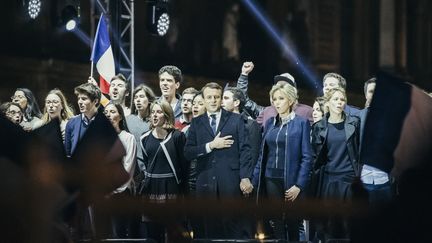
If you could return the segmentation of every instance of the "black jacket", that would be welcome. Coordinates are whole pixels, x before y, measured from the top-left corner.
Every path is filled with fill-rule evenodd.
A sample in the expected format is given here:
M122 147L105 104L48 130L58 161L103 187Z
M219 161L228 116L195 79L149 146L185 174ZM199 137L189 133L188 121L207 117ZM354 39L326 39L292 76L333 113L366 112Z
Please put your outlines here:
M346 115L344 122L344 124L348 154L354 170L355 174L359 176L361 171L361 167L359 161L360 129L360 118L356 116L350 115ZM327 142L328 124L328 114L325 118L315 124L314 124L311 136L312 136L312 145L314 153L314 159L313 157L314 165L314 170L318 170L327 163L327 154L323 151L324 145L325 147Z
M210 126L207 113L193 119L190 127L188 131L187 141L185 147L185 157L189 160L197 159L197 165L196 170L197 174L196 187L196 192L198 196L203 195L208 196L227 197L240 196L242 195L239 184L241 178L252 178L252 163L250 155L250 145L246 142L245 127L242 117L238 114L226 111L222 108L220 120L216 133L220 133L221 138L230 134L235 143L230 147L222 149L215 149L208 153L206 151L206 144L214 139L215 136Z
M188 171L189 163L184 157L183 151L186 140L185 135L181 132L177 130L173 130L168 133L165 139L161 143L161 148L167 159L177 182L182 190L186 189L185 188L185 184L187 180L187 175ZM152 129L141 136L141 147L143 151L143 161L147 169L152 159L148 157L148 154L146 150L146 144L150 135L152 131Z

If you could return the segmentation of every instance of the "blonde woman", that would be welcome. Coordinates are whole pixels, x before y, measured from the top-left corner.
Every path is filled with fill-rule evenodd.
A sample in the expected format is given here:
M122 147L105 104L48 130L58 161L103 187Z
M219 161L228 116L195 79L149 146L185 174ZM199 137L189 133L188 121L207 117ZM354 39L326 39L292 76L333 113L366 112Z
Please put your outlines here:
M317 181L315 190L317 198L347 201L351 199L352 194L351 185L355 177L360 176L360 165L358 159L359 155L360 119L356 116L350 115L344 111L347 103L347 98L345 90L339 87L328 90L324 96L325 105L329 112L322 119L314 125L312 133L312 146L314 150L314 173L315 177L314 181ZM331 238L344 238L348 237L347 223L342 220L330 220L318 229L319 237L322 241L325 234Z
M74 116L73 112L68 103L64 95L61 90L57 89L52 89L48 94L45 99L45 107L44 107L42 119L34 124L33 129L35 129L44 125L51 121L52 119L59 118L62 138L64 142L65 136L65 130L68 120Z
M312 150L310 142L310 124L308 120L295 114L293 107L297 102L297 94L296 90L293 86L286 84L275 84L270 92L271 102L278 112L277 116L268 119L264 127L263 139L258 162L255 168L253 179L254 185L258 187L258 197L263 196L262 190L266 192L266 197L277 200L283 200L289 203L297 202L299 198L303 195L308 183L309 175L312 165ZM288 234L289 241L299 241L299 232L300 220L289 217L286 219L280 218L275 218L270 221L273 229L273 236L277 239L286 239Z

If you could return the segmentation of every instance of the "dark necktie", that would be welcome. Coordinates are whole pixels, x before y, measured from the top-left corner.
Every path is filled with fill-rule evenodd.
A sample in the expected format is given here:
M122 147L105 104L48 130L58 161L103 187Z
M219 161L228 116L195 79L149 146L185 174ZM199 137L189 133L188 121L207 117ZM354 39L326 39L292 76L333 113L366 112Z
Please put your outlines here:
M216 135L216 127L217 129L216 124L216 114L211 114L210 116L211 118L210 125L212 129L214 134Z

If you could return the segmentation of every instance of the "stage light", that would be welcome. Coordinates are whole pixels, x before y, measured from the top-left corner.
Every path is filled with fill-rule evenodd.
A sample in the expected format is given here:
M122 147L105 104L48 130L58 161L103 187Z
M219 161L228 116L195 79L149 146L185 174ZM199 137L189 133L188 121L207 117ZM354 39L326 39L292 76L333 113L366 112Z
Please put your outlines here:
M167 32L169 28L169 22L170 24L169 15L167 13L163 13L159 18L158 20L157 27L158 34L161 36L164 36Z
M71 5L66 5L61 12L61 17L62 23L65 27L67 31L72 31L76 28L78 24L78 20L79 16L77 8Z
M41 0L29 0L28 5L28 13L30 17L30 18L35 19L39 15L41 8Z
M263 233L257 233L255 238L259 240L264 240L265 238L265 234Z
M170 19L168 11L168 1L166 0L157 0L155 1L148 1L147 10L147 25L149 32L155 35L162 36L166 35L169 29Z
M73 19L71 20L70 20L66 23L65 28L66 26L66 30L71 31L75 29L77 24L76 22L77 21Z

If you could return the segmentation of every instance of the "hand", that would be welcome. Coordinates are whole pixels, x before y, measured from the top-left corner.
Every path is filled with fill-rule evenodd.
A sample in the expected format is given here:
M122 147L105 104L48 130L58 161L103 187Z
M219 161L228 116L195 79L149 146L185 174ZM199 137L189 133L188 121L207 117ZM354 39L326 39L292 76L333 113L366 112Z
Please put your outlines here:
M298 188L298 187L294 185L285 192L285 200L288 201L294 201L296 199L300 192L300 188Z
M33 131L32 130L32 127L29 125L21 125L21 127L22 127L24 131L29 132Z
M244 62L242 68L241 74L243 75L247 75L246 76L253 70L254 66L253 62Z
M253 191L253 186L249 179L250 178L242 178L240 184L240 188L243 193L243 194L247 196L249 194Z
M218 149L227 148L231 147L231 146L234 142L231 135L226 136L224 137L220 137L220 131L211 143L210 141L209 147L210 145L210 149Z
M96 86L98 86L97 81L91 76L89 76L88 81L88 83L90 83Z

